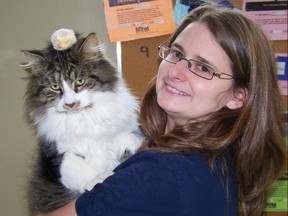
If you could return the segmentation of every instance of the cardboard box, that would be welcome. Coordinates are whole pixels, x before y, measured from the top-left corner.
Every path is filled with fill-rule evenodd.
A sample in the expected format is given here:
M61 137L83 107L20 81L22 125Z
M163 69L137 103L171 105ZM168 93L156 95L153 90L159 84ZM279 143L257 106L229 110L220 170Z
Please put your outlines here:
M170 35L166 35L162 36L156 37L136 40L124 42L121 42L122 62L122 73L123 77L126 81L128 86L137 97L142 98L147 89L147 87L150 81L157 73L158 68L160 61L158 57L158 46L168 40Z

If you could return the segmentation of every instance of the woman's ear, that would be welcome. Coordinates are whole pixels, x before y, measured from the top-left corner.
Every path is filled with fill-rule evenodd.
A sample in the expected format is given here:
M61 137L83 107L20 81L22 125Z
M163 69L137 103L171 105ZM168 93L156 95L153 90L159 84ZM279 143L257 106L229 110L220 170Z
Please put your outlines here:
M246 88L240 88L235 91L234 96L226 105L229 109L236 109L241 108L244 104L245 101L247 97L248 92Z

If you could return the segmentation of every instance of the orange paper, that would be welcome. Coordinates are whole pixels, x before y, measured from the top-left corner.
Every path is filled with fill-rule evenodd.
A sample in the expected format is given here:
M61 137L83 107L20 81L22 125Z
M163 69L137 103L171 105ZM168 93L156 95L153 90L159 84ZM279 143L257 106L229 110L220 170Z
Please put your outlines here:
M167 34L171 34L175 29L174 17L173 10L172 0L104 0L104 4L106 20L110 42L125 41L143 38L158 36Z

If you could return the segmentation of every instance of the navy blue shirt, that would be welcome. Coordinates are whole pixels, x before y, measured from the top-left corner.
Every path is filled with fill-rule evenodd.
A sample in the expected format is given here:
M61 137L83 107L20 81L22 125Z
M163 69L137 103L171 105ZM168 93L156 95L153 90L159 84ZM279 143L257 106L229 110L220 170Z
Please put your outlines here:
M216 158L216 165L213 172L208 163L206 156L197 154L182 155L158 152L149 150L136 154L117 167L115 170L115 174L106 179L103 183L97 185L89 192L85 193L76 200L76 209L78 216L182 216L234 216L238 215L237 206L237 183L234 171L233 163L228 162L228 184L226 184L227 180L222 174L222 164L220 158Z

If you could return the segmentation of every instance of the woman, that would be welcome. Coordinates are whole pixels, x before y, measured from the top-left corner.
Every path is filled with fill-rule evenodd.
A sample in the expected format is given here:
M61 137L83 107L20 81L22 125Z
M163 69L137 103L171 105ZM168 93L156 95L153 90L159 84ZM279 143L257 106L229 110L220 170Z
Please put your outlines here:
M85 193L75 201L48 215L118 215L150 215L198 215L261 215L266 203L269 190L272 184L282 172L285 164L284 133L281 126L280 99L276 76L275 59L272 45L260 28L251 20L234 11L206 6L201 6L191 12L178 27L168 43L159 47L159 54L162 59L157 76L144 98L140 113L140 122L147 138L139 152L115 169L115 174L107 179L101 184L97 184L92 191Z

